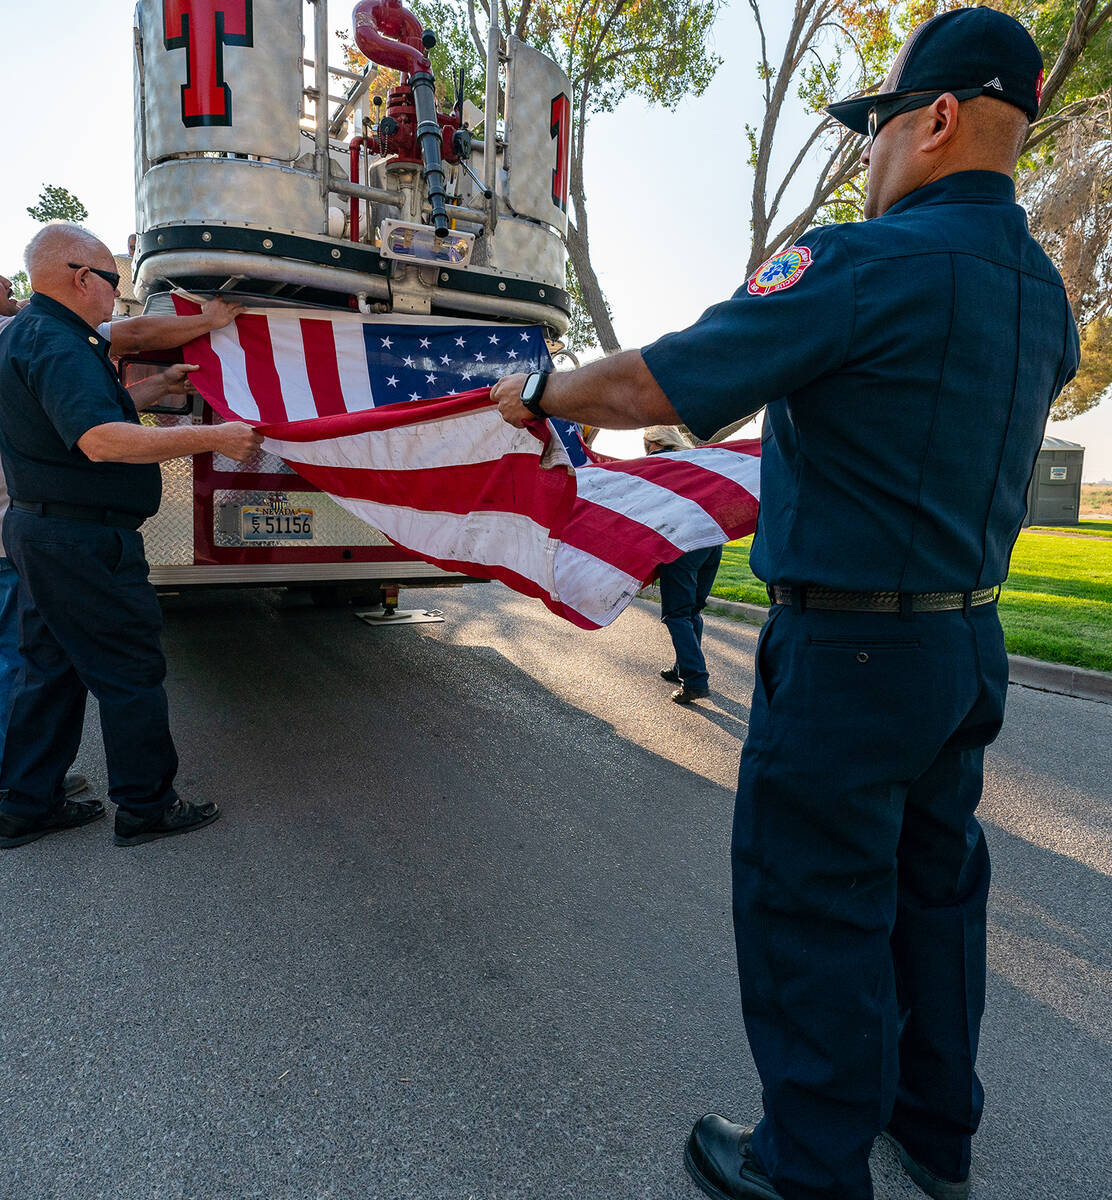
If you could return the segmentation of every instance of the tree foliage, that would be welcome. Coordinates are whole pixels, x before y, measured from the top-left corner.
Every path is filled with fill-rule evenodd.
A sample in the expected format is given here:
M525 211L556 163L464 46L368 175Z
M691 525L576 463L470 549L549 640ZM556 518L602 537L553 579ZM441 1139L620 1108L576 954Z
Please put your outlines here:
M575 350L598 344L608 353L620 349L608 304L591 261L584 160L591 117L614 110L623 99L635 95L649 103L673 110L685 97L702 95L722 61L710 49L709 36L721 0L515 0L503 0L498 9L502 34L510 33L549 56L561 66L571 82L573 115L569 183L573 211L566 240L570 258L570 292L579 299L568 344ZM490 0L416 0L410 6L426 28L433 30L440 40L432 55L434 69L445 84L450 76L448 64L467 68L469 100L481 105Z
M35 205L27 207L26 211L34 220L44 223L56 220L80 223L88 219L88 210L82 202L65 188L53 185L44 185Z
M29 276L25 270L20 270L11 277L12 290L11 294L13 299L20 300L28 298L31 294L32 290L30 286Z
M913 27L939 13L966 6L968 0L792 0L793 16L780 55L770 53L759 0L748 0L760 36L761 56L756 69L764 91L764 120L748 130L754 176L750 270L799 237L811 224L860 219L864 197L863 140L821 113L830 101L878 90L901 43ZM1096 405L1112 382L1112 317L1105 299L1112 276L1112 190L1108 185L1112 131L1112 0L987 0L987 5L1018 17L1032 32L1047 65L1043 97L1017 180L1020 197L1031 211L1033 227L1066 279L1087 357L1077 380L1058 402L1053 415L1059 420ZM772 173L776 132L789 105L800 106L816 116L812 132L778 179ZM802 207L784 216L790 198Z

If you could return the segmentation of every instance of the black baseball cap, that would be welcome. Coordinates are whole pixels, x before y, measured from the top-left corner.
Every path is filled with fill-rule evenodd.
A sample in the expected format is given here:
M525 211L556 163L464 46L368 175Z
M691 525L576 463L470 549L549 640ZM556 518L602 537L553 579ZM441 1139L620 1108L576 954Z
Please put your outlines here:
M1044 68L1040 51L1026 28L1010 15L985 7L954 9L918 25L905 42L878 94L830 104L825 111L856 133L868 134L868 112L878 103L922 92L967 92L994 97L1020 108L1031 121L1036 116L1041 98Z

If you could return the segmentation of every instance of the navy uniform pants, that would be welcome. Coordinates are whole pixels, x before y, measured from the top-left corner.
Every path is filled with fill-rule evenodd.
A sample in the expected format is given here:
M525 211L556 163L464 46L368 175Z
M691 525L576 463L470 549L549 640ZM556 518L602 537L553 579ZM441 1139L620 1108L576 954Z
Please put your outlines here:
M706 688L709 679L701 646L703 624L702 613L721 562L722 546L712 547L688 552L673 562L660 565L659 584L661 595L661 619L668 629L675 652L675 667L682 683L687 687Z
M161 610L150 582L140 533L92 523L40 516L13 509L5 517L2 539L20 576L19 597L20 650L24 661L12 697L0 784L8 793L0 804L2 811L19 816L39 816L52 810L63 801L62 781L80 746L87 693L98 699L111 799L122 808L146 816L161 812L177 798L172 786L178 763L168 724L164 659L160 646Z
M735 933L746 1031L763 1087L764 1116L755 1133L754 1150L785 1200L870 1200L868 1157L875 1137L889 1125L917 1159L945 1178L964 1178L984 1099L975 1064L985 988L985 917L990 858L975 812L982 789L983 752L1002 726L1008 668L995 604L962 611L899 616L774 608L760 638L750 728L741 759L732 846Z

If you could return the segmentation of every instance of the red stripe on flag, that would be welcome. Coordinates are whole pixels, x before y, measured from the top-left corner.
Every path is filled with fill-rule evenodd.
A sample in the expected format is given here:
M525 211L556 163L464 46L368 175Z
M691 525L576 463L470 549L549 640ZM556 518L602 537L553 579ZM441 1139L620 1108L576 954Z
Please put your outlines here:
M221 362L211 346L209 334L204 335L182 346L182 361L186 363L196 363L200 369L190 374L190 381L210 404L218 404L226 410ZM172 300L178 315L196 315L200 313L200 306L174 294Z
M450 397L443 397L386 405L376 408L324 417L270 424L258 431L265 436L287 442L312 442L367 432L419 425L424 422L494 407L489 398L490 388L485 387ZM539 421L526 426L535 438L547 444L547 427Z
M602 559L619 570L643 582L651 578L661 563L673 561L684 552L657 531L611 509L577 497L568 520L561 529L553 529L553 535L563 543Z
M544 470L533 455L508 454L496 461L442 467L404 470L386 470L300 463L295 457L286 459L298 474L328 493L378 504L427 512L440 512L462 515L472 512L496 512L522 515L548 528L561 519L563 506L574 496L574 479L565 471Z
M318 414L322 417L346 412L345 400L339 375L332 321L305 318L299 321L304 347L304 358L308 379Z
M236 326L241 347L245 357L247 385L258 407L261 421L265 423L287 421L288 417L282 395L280 379L275 365L268 318L258 314L244 314L236 318Z

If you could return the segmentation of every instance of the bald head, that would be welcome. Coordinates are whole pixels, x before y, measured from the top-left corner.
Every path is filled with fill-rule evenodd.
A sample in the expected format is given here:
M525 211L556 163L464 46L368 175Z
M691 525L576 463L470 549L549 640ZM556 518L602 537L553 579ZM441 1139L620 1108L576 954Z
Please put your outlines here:
M982 95L960 103L950 92L925 107L901 114L884 124L862 158L870 170L865 217L878 216L911 192L947 175L970 170L992 171L1013 176L1028 133L1028 119L1023 111L1004 101Z
M94 327L111 317L116 291L111 283L86 268L95 268L115 274L115 262L107 246L81 227L65 223L52 223L40 230L26 247L26 262L33 291L61 303Z

